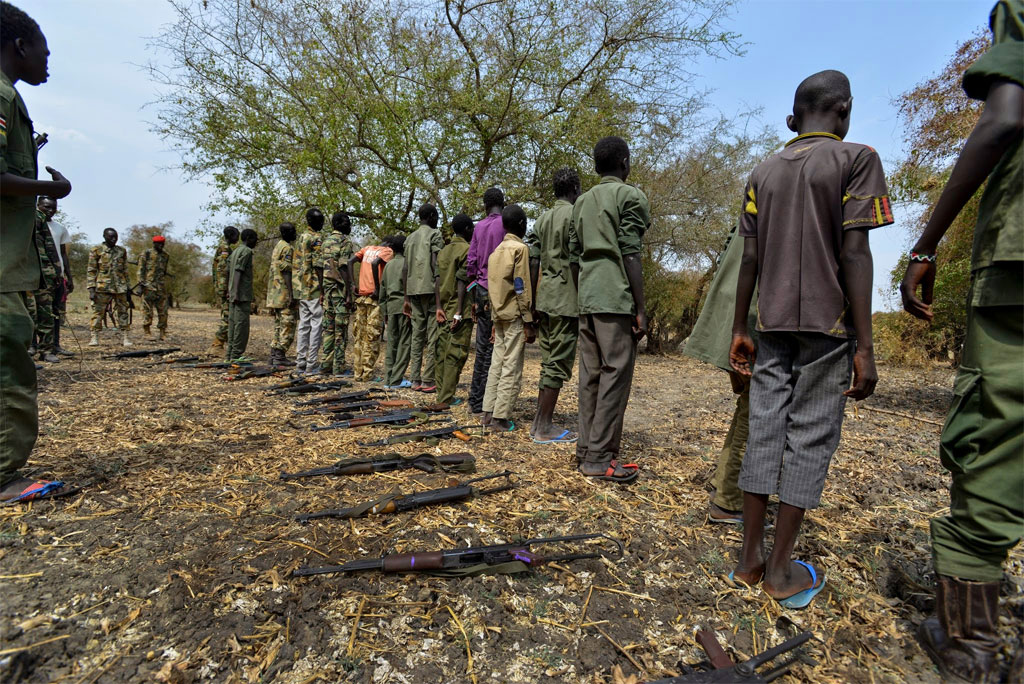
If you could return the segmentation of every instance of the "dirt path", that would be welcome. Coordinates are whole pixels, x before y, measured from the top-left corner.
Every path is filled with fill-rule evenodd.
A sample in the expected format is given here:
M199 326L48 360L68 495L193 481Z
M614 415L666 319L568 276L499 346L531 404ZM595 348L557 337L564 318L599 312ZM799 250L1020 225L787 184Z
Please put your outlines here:
M913 639L913 628L931 608L927 520L946 505L946 480L934 452L953 374L946 368L909 371L883 367L878 393L860 410L851 406L820 509L809 513L797 553L827 569L828 587L807 611L783 613L762 592L730 586L724 579L740 543L738 530L705 525L708 483L734 401L724 374L688 359L641 357L626 420L625 448L644 468L633 488L591 484L574 474L572 448L535 446L524 431L436 447L443 453L472 449L481 474L509 468L518 473L518 489L464 503L386 517L299 525L293 519L298 512L358 503L400 486L405 491L441 486L440 475L381 475L281 483L277 473L331 463L333 454L366 453L354 440L387 435L385 428L312 433L313 419L291 417L292 401L265 395L266 380L223 382L215 372L145 367L145 361L103 361L99 355L116 351L110 334L102 346L41 372L41 435L30 468L92 485L74 501L0 508L0 652L0 679L31 682L225 681L234 682L603 682L663 677L702 657L691 635L698 624L715 628L735 658L746 657L803 629L815 634L793 681L936 681L935 672ZM456 580L375 574L290 578L292 569L400 551L599 531L615 536L627 545L621 562L581 561L519 575ZM171 311L172 344L192 353L206 349L217 317L210 311ZM1024 556L1015 553L1004 589L1006 632L1021 642L1024 613ZM535 408L538 351L530 349L516 423L526 426ZM271 320L254 317L251 352L267 354ZM575 390L567 390L559 419L574 427ZM75 314L75 335L85 343L84 315ZM400 444L393 450L414 454L430 447Z

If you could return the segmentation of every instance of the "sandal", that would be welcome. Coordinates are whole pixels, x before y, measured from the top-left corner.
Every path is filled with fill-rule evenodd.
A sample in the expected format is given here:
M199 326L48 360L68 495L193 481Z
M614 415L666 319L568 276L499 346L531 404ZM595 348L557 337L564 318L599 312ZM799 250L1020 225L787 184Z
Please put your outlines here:
M578 440L578 436L566 429L559 435L553 439L545 440L540 440L535 437L533 439L534 442L540 444L564 444L573 443Z
M583 476L590 479L614 482L622 484L628 484L634 481L638 477L639 467L637 464L621 464L614 459L608 463L608 467L603 475L592 475L583 472L582 465L577 469ZM627 475L619 476L615 476L615 471L620 467L630 471Z
M41 500L61 498L75 494L80 491L80 487L66 487L64 482L60 481L51 481L39 480L31 483L17 495L2 502L3 505L7 505Z
M808 589L798 592L788 597L775 599L781 607L792 609L801 609L806 608L817 594L821 592L825 585L825 575L822 574L819 583L817 573L815 569L811 564L798 560L793 561L802 566L809 572L812 582L812 587Z

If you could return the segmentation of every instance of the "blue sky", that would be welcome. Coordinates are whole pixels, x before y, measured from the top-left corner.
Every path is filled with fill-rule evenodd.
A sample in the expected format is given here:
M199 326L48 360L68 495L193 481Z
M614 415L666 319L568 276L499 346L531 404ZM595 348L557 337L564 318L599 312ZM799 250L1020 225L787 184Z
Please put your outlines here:
M173 19L173 11L164 0L13 0L39 22L51 45L50 80L41 87L19 86L38 130L51 134L39 160L60 170L73 182L74 191L61 205L81 230L98 243L103 228L172 221L180 237L210 219L202 209L211 191L203 183L187 183L173 167L179 160L148 127L156 112L146 105L156 99L156 89L140 66L160 57L149 49L147 40ZM850 76L855 100L849 139L876 147L889 170L903 153L902 132L892 99L940 70L959 43L985 24L994 0L749 0L739 3L726 28L741 34L747 44L745 56L703 61L695 66L699 86L712 88L709 105L728 115L761 108L763 122L776 125L780 136L787 135L783 120L790 111L793 91L802 78L821 69L838 68ZM897 226L876 230L871 239L875 258L875 309L888 308L889 303L878 294L909 238L904 213L896 210Z

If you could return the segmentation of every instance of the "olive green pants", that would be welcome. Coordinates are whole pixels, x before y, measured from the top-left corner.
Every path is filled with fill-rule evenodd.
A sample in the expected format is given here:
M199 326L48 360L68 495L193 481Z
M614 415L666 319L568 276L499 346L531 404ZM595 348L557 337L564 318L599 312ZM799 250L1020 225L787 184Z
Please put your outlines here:
M248 343L250 328L251 302L232 302L230 306L228 335L226 349L226 361L232 361L243 356Z
M230 305L226 297L219 297L220 307L220 318L215 336L215 340L225 343L227 340L229 325Z
M461 374L469 355L472 338L473 323L471 319L463 319L452 332L450 321L439 327L436 355L437 363L435 374L437 381L437 402L442 403L448 403L452 401Z
M24 292L0 293L0 486L18 477L18 471L26 462L36 442L38 427L36 370L34 362L27 352L32 341L34 325L27 308Z
M940 440L940 459L951 475L949 515L930 521L935 573L983 583L1001 580L1003 563L1024 532L1024 305L1024 271L1016 267L982 269L975 276L969 297L967 333L962 360L954 385L954 397Z
M411 351L411 367L410 374L412 382L430 386L435 384L435 362L434 353L437 345L438 327L436 320L435 298L433 294L408 296L411 306L411 326L412 330Z
M410 318L401 313L388 315L386 324L385 385L390 386L395 386L401 383L410 361L411 355L411 329Z
M746 450L749 428L749 396L750 386L748 381L743 391L737 397L736 406L730 427L720 452L713 481L715 489L714 503L721 508L732 511L741 511L743 506L743 493L737 485Z
M573 367L575 363L579 329L579 317L565 317L541 313L537 336L542 358L539 385L540 389L561 389L565 382L571 378Z

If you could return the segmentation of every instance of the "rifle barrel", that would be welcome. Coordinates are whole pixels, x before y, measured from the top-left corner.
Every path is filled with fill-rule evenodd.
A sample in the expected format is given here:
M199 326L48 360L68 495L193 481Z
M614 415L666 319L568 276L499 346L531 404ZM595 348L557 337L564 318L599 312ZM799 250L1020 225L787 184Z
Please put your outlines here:
M373 570L383 570L383 559L368 559L348 562L341 565L317 567L305 567L299 568L293 571L293 576L309 576L322 574L339 573Z

